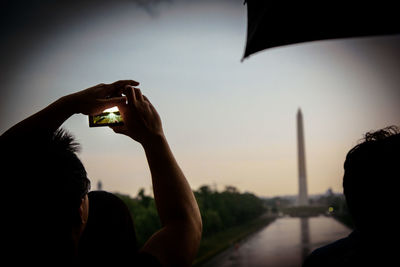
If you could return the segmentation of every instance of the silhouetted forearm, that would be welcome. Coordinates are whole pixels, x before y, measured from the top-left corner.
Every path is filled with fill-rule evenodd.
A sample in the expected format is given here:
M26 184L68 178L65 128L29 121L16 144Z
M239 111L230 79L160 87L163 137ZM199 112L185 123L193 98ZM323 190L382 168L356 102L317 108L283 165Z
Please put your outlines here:
M62 97L45 108L15 125L5 132L1 137L2 141L6 140L10 138L19 137L29 138L31 136L37 136L49 134L53 133L56 130L64 123L64 121L74 114L71 107L67 97Z
M143 145L151 171L155 201L156 201L157 207L162 224L167 225L177 220L189 221L200 228L201 228L201 218L198 206L193 193L183 173L177 163L164 136L157 136L151 140L153 141Z
M74 114L81 113L85 115L93 114L97 114L106 109L117 105L122 102L126 103L126 98L119 94L124 86L129 84L134 85L138 85L138 82L131 80L121 80L110 84L99 84L78 92L64 96L40 111L19 123L11 128L1 136L2 140L17 136L27 138L44 134L51 134L61 126L68 118Z
M196 255L199 244L201 239L202 225L201 217L198 206L193 193L183 173L177 163L164 136L158 135L147 142L143 144L151 171L155 201L162 224L163 228L156 233L147 241L142 250L155 256L159 259L163 266L190 266Z
M115 132L126 135L143 145L146 154L152 177L154 195L159 216L163 227L158 232L154 233L141 249L140 251L153 255L161 262L163 266L190 266L197 252L201 237L202 225L199 209L193 193L183 173L177 163L164 136L162 126L161 119L157 111L147 97L142 94L140 89L129 85L124 88L123 92L126 96L127 102L122 102L118 106L125 124L121 126L111 127Z

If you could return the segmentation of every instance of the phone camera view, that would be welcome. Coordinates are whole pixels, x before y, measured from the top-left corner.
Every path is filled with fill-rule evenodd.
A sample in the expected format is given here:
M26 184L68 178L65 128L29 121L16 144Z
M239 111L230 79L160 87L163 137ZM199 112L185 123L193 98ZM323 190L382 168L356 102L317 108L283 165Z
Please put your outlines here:
M107 109L105 110L100 114L89 116L89 126L92 127L110 126L123 125L123 121L119 111L117 107L112 107L114 108Z

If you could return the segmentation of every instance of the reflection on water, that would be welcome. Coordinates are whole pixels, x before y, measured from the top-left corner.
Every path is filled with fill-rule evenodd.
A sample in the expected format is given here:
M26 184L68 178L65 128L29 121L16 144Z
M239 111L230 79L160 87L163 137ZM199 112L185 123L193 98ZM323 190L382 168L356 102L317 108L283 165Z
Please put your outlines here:
M300 240L302 247L302 251L301 255L302 257L302 261L304 261L304 260L311 251L310 250L310 237L309 222L309 218L300 218L301 228L301 240Z
M319 247L346 236L352 231L335 220L329 217L322 217L302 218L282 218L278 219L270 225L251 236L245 240L222 253L207 263L203 265L207 267L216 266L258 266L301 266L304 259L310 252Z

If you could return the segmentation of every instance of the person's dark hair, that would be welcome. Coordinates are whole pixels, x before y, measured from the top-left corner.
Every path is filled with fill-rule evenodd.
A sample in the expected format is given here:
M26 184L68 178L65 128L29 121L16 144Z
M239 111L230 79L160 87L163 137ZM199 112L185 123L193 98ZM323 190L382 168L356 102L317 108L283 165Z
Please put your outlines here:
M87 177L86 171L82 163L76 153L80 151L80 145L76 142L71 134L62 129L58 129L52 136L49 142L46 146L46 156L44 156L50 163L47 170L44 171L44 176L53 182L58 188L55 196L58 202L58 208L63 208L66 215L68 215L63 220L68 220L71 227L79 226L81 222L79 212L78 212L82 199L90 190L90 181Z
M380 130L367 133L362 141L348 152L344 165L345 171L343 181L344 194L351 214L354 220L356 227L361 230L370 230L385 222L391 221L387 216L392 212L395 207L397 191L397 181L400 176L400 129L394 125Z

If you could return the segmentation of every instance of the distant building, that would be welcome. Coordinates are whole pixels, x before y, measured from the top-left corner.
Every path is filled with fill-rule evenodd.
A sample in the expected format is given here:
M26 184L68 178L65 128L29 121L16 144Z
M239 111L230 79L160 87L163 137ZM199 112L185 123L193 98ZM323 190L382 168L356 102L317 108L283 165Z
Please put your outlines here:
M97 190L101 191L102 189L102 182L99 180L97 184Z
M299 180L299 186L298 205L303 206L305 206L309 204L307 188L306 166L305 153L304 135L303 122L303 118L302 113L300 108L299 107L297 114L297 130L298 152L298 158Z
M328 189L325 193L325 195L330 197L333 196L334 196L334 192L333 192L332 188L328 188Z

